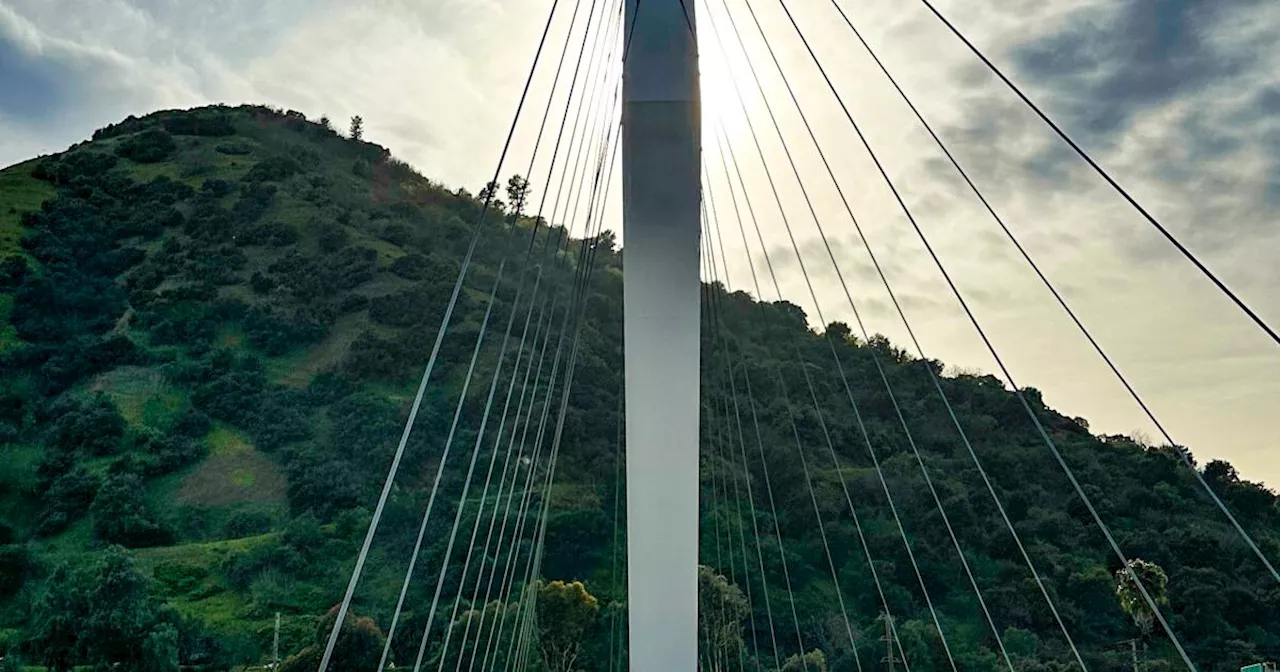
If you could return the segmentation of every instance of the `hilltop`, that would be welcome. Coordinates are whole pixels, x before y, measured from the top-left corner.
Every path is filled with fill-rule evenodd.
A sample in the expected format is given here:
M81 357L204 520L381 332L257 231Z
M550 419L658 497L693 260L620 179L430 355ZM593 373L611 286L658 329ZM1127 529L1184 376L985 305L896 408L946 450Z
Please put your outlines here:
M101 129L77 147L0 171L0 628L0 649L55 666L123 661L142 669L169 669L172 660L221 668L263 662L277 611L283 614L281 650L305 656L320 617L340 598L474 226L483 215L479 245L355 607L385 627L510 232L542 244L561 242L565 229L430 181L377 145L344 136L298 113L251 105L152 113ZM942 669L940 645L842 389L827 366L831 337L852 380L877 381L873 358L882 361L1010 652L1025 670L1071 669L1070 654L922 369L940 363L915 361L880 337L863 343L837 323L816 334L795 305L766 303L708 286L755 388L762 437L805 650L819 649L830 670L854 670L854 650L867 662L883 656L879 605L839 479L848 482L914 669ZM1224 670L1280 654L1280 591L1208 501L1173 449L1091 434L1086 423L1050 410L1027 392L1124 549L1165 569L1173 624L1203 670ZM1091 669L1121 669L1130 653L1115 645L1138 634L1114 598L1114 559L1011 393L991 376L965 375L941 379ZM543 266L548 292L567 292L583 245L594 249L582 330L582 348L566 421L542 576L582 582L609 612L622 604L621 579L612 566L621 352L621 253L607 236L570 242ZM998 669L997 652L885 393L870 382L854 392L961 669ZM438 568L501 338L486 339L455 444L464 455L447 470L420 566ZM1215 461L1202 472L1272 558L1280 558L1280 509L1274 494ZM704 562L728 577L744 570L744 557L715 557L721 526L737 530L742 507L711 498L712 483L742 476L722 455L726 432L710 425L705 436ZM856 631L853 643L844 635L789 420L793 409L814 468L815 491ZM804 374L792 359L795 341L806 355L844 471L831 466L812 405L785 406L774 371L790 390L805 390ZM730 407L729 384L710 328L704 337L708 418ZM421 632L435 582L434 568L411 589L403 632ZM591 625L578 669L609 669L604 617ZM518 266L504 275L488 325L506 324L522 277ZM762 543L774 611L787 602L775 537ZM738 646L769 637L758 586L756 598ZM757 462L750 470L762 532L774 529ZM1151 669L1175 669L1172 648L1155 635L1147 643ZM413 659L417 636L396 639L396 661ZM790 638L782 641L785 657L801 650Z

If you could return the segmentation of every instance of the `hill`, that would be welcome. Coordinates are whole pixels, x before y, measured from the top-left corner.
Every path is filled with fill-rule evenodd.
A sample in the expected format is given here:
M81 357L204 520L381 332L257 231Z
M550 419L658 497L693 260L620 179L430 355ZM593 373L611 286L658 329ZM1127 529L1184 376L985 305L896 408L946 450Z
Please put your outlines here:
M376 145L346 138L296 112L248 106L161 112L108 127L69 151L0 170L0 540L0 647L51 666L121 661L140 669L171 669L172 660L220 668L261 662L269 652L275 613L283 613L281 651L299 653L314 639L317 620L340 598L469 240L471 226L483 216L481 241L355 605L385 627L486 309L511 230L541 246L560 241L566 231L427 180ZM779 619L790 600L777 555L784 553L805 650L818 649L832 671L882 657L880 603L847 508L840 477L848 483L906 652L915 670L942 670L946 659L846 398L829 366L809 368L843 469L832 466L814 407L780 392L806 389L805 371L793 362L796 342L810 363L828 362L830 337L853 381L878 381L873 359L882 361L1006 645L1022 670L1071 669L1071 655L922 368L940 363L915 361L882 339L862 343L838 323L814 334L797 307L706 288L720 315L753 386L777 515L764 498L762 465L749 466L770 598ZM1168 613L1201 670L1224 670L1280 654L1280 591L1216 511L1172 449L1090 434L1086 424L1046 408L1027 391L1125 551L1160 565L1168 575ZM1013 396L992 377L963 375L941 381L1091 669L1122 669L1137 631L1115 598L1113 557ZM609 612L624 600L612 563L621 347L621 255L607 235L566 245L544 269L547 290L566 298L584 245L592 250L579 362L570 396L542 576L583 582ZM886 394L869 382L853 390L960 669L999 669L998 652ZM430 568L411 588L403 632L421 632L460 490L501 338L485 340L454 445L464 455L447 470L420 566ZM713 554L748 517L723 488L739 486L740 468L722 456L733 427L707 424L703 561L732 578L756 555ZM1280 557L1280 512L1275 495L1215 461L1203 473L1272 558ZM829 567L792 433L793 412L855 633L852 643L839 620ZM715 330L705 330L707 418L724 418L733 401ZM753 656L770 635L758 591L730 646ZM609 669L608 634L598 616L576 669ZM506 324L520 289L519 267L504 274L488 326ZM1173 648L1157 635L1143 638L1150 669L1176 668ZM413 659L417 636L396 639L395 660ZM802 652L779 623L781 659ZM761 648L760 669L775 669L772 654Z

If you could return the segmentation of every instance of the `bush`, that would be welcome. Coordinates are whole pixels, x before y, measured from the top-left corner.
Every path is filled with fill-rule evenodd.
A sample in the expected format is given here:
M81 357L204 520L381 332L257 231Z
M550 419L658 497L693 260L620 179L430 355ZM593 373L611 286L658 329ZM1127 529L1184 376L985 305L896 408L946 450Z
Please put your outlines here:
M94 536L100 541L134 548L165 545L173 542L173 536L157 519L145 498L145 490L141 478L135 474L127 473L114 475L102 487L91 508Z
M70 452L82 452L90 456L101 456L115 454L119 451L126 424L115 405L105 394L97 393L85 400L70 398L54 403L49 412L55 419L50 432L50 440L62 450Z
M54 479L41 500L42 507L37 517L37 536L50 536L63 530L87 511L94 500L98 487L98 479L78 464Z
M14 545L0 546L0 598L7 598L17 594L24 584L31 563L29 553L25 547Z
M397 222L387 224L383 229L382 234L383 239L396 245L402 247L408 244L412 238L412 231L407 225Z
M276 182L283 181L302 171L302 167L293 157L283 156L278 156L265 159L255 164L244 178L245 183Z
M370 307L370 317L376 322L395 327L411 327L420 323L431 314L432 307L428 296L419 288L405 289L396 294L380 296L372 299Z
M312 227L318 231L318 241L321 250L326 253L333 253L338 251L350 244L350 234L342 225L331 221L313 222Z
M311 344L323 339L336 316L330 306L325 305L296 307L292 309L269 303L256 305L250 309L245 317L244 326L245 334L251 343L269 355L280 355L297 346Z
M269 511L261 510L244 510L238 511L228 518L221 531L221 536L228 539L239 538L264 534L270 531L274 524L274 517Z
M162 122L165 130L174 135L184 135L210 137L222 137L234 135L235 129L229 116L224 114L211 115L191 114L169 117Z
M222 154L232 156L243 156L252 154L252 148L243 143L224 143L216 146L215 151Z
M166 160L176 149L176 145L168 132L160 129L149 129L122 141L115 151L118 156L140 163L156 163Z
M28 265L25 258L17 255L6 258L0 262L0 289L7 289L19 286L26 278L28 271Z
M348 314L362 311L368 308L370 304L369 298L361 294L356 294L352 293L343 297L339 304L339 312L342 314Z
M390 267L391 272L398 276L411 281L420 281L426 279L431 269L431 265L428 259L423 254L411 253L395 260Z
M230 194L234 189L231 183L221 179L211 179L204 180L201 186L200 191L200 195L204 197L215 198L220 198Z
M171 435L167 436L152 432L144 432L134 440L134 450L151 459L145 471L156 474L165 474L199 461L206 452L204 443L200 439L179 435Z

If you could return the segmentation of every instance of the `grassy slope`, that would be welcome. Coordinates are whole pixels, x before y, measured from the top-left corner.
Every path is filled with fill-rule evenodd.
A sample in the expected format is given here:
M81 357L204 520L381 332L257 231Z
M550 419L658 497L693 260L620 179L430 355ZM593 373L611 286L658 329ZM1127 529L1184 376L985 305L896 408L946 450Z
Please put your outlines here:
M39 160L33 160L10 167L0 172L0 194L5 195L0 201L0 259L22 252L20 242L22 233L21 218L24 213L39 209L43 201L54 196L54 188L50 185L31 176ZM9 295L0 293L0 353L16 343L16 335L8 319L12 301Z
M151 503L175 516L197 514L221 522L241 510L265 511L278 520L287 515L284 474L277 464L234 429L218 425L205 439L209 453L201 463L149 483ZM231 559L274 537L270 534L246 538L214 541L183 540L171 547L137 550L140 567L149 574L191 570L203 575L199 589L175 589L158 576L162 596L180 612L230 630L268 626L266 616L249 614L251 599L230 589L216 570ZM179 151L168 161L149 165L121 160L119 167L138 183L165 176L198 188L209 178L238 182L282 134L280 129L258 128L233 140L250 153L230 156L214 150L225 138L178 137ZM189 402L185 391L167 382L158 368L129 366L105 372L78 386L72 393L103 392L113 400L132 429L164 429ZM366 312L340 317L321 343L265 360L271 381L302 389L319 373L339 363L358 334L372 326ZM39 209L43 201L57 194L51 185L32 176L39 159L0 170L0 258L21 253L22 213ZM0 445L0 518L26 536L38 506L29 496L43 451L39 445ZM282 193L264 218L298 226L302 236L297 248L313 254L317 244L310 224L321 214L313 203ZM350 228L351 241L377 250L381 272L360 290L372 296L388 293L408 284L385 270L391 262L407 253L402 247ZM340 197L367 201L375 191L367 180L352 176L350 160L344 152L321 153L322 164L311 169L336 179L332 191ZM73 558L95 553L89 517L85 517L54 537L35 541L36 546L56 557ZM8 318L13 296L0 291L0 352L19 342ZM245 277L272 264L281 254L251 248ZM236 325L228 325L218 339L219 345L236 349L249 347ZM223 294L251 300L255 297L246 283L222 288ZM423 180L422 184L400 185L407 191L429 192L436 188ZM382 394L398 401L406 394L393 386L383 386ZM93 147L110 151L121 137L92 142ZM146 333L134 333L135 340L146 342ZM332 144L347 144L335 137ZM148 246L153 253L160 242Z
M207 455L198 463L146 483L148 502L178 535L173 546L133 550L139 568L152 579L153 593L184 617L202 622L208 633L253 661L270 642L275 610L284 611L283 651L295 651L314 632L314 618L332 601L332 590L319 588L346 581L348 551L317 551L344 561L301 582L264 572L248 587L232 585L227 571L238 561L280 544L281 527L290 517L286 476L279 459L258 449L244 433L219 423L204 439ZM293 226L301 237L289 247L251 246L240 248L249 258L236 283L220 287L219 294L253 304L262 301L247 281L293 251L314 258L320 251L317 223L341 211L361 212L429 230L429 223L399 216L390 204L410 203L427 209L454 201L449 191L410 171L379 164L371 174L356 174L352 165L378 148L337 137L291 131L279 120L252 119L241 108L234 111L238 133L232 138L174 135L178 150L164 162L144 164L121 158L115 168L139 184L163 176L198 189L208 180L223 180L238 186L250 169L265 158L290 153L301 144L312 149L305 179L323 179L323 208L298 180L282 186L261 221ZM34 493L44 448L36 444L0 445L0 517L47 562L87 567L100 553L90 514L78 519L62 532L46 539L33 536L40 503ZM132 432L168 430L175 417L192 404L188 390L167 380L159 366L122 366L81 380L65 395L105 394L117 406ZM258 351L270 382L301 391L321 372L337 368L360 333L371 331L383 338L398 339L409 331L372 322L367 310L340 315L319 342L272 357ZM50 184L32 176L39 159L0 170L0 259L23 252L21 217L57 194ZM390 272L390 265L410 251L377 235L386 221L355 221L343 226L350 243L377 252L377 273L352 292L371 298L393 294L415 284ZM390 560L376 550L361 591L393 595L399 588L401 559ZM19 637L27 623L22 599L0 601L0 635ZM268 522L271 533L234 538L208 538L241 515ZM401 406L414 396L410 383L369 382L363 390ZM241 351L254 351L240 323L227 323L218 331L215 346ZM21 344L9 320L12 296L0 288L0 352ZM134 327L128 312L115 329L144 348L152 348L148 332ZM68 151L114 151L127 136L99 139ZM186 239L180 228L140 246L153 256L168 238ZM344 537L328 524L321 543L346 549ZM430 216L463 231L457 216L443 206ZM112 459L102 458L85 463L92 473L104 474ZM182 278L166 278L156 291L182 287ZM446 361L438 374L445 381L457 378ZM327 430L322 418L312 440L324 441ZM465 293L477 303L487 295L469 286ZM222 206L230 211L238 197L234 193L222 199ZM226 145L236 145L236 153L217 151Z

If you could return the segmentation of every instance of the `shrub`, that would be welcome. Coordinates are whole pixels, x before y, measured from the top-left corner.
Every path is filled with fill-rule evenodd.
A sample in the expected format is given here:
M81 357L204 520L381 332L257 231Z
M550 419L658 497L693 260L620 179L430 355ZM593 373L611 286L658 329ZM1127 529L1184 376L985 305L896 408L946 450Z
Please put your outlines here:
M166 131L159 129L149 129L133 136L121 142L116 149L116 154L121 157L132 160L138 163L156 163L166 160L176 150L176 146L171 135Z

